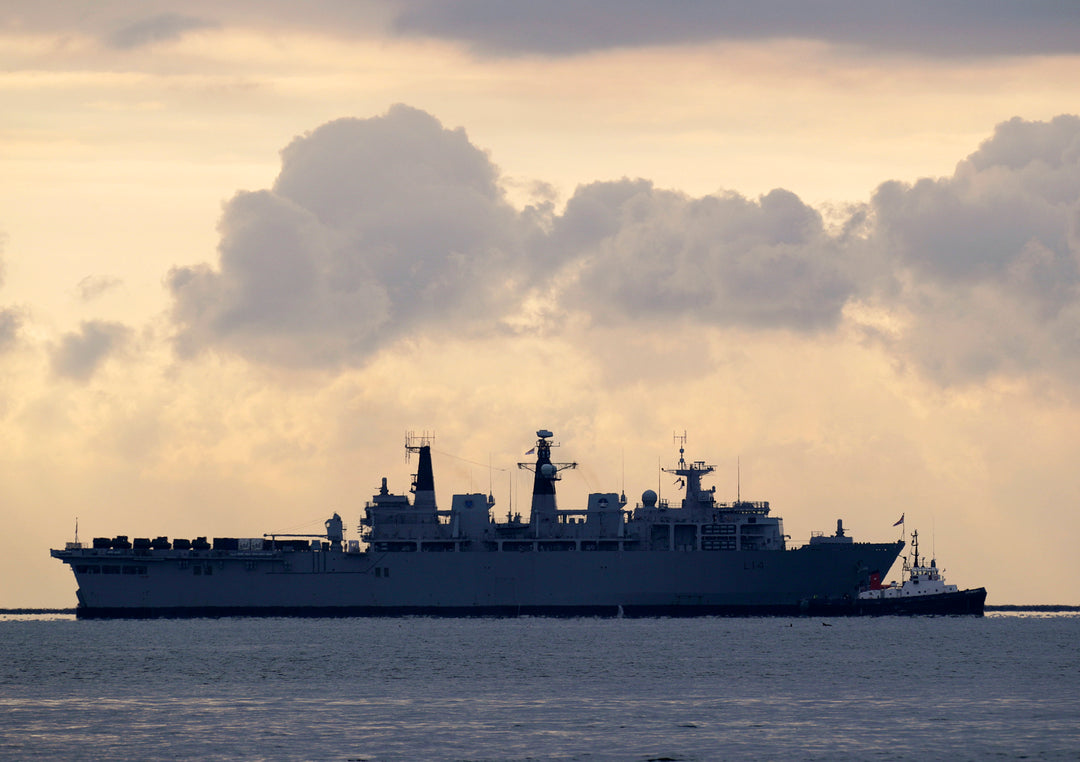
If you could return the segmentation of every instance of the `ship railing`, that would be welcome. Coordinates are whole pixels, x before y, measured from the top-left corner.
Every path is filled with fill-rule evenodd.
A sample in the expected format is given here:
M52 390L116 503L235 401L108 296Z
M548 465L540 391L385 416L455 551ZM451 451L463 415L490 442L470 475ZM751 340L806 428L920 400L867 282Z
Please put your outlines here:
M732 503L717 503L715 507L723 511L742 514L767 515L770 511L770 505L768 501L736 501Z

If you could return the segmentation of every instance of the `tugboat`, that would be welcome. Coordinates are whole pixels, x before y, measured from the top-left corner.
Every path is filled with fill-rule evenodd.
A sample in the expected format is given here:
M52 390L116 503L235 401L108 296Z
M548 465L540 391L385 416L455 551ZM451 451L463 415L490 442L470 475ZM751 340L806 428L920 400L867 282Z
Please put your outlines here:
M985 587L960 591L956 585L946 584L936 564L936 559L931 559L929 566L921 565L918 547L918 531L912 533L912 565L908 564L905 556L904 569L907 577L900 586L894 582L888 585L881 585L878 575L872 575L869 589L859 593L854 605L855 613L868 615L905 614L983 615L986 592Z

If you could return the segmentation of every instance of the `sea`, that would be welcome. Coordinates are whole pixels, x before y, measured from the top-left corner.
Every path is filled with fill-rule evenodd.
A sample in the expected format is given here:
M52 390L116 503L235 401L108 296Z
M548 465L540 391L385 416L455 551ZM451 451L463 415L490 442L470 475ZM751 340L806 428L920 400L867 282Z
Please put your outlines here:
M813 760L1080 759L1080 612L1063 613L992 613L979 617L601 619L587 618L360 618L338 619L234 618L180 620L80 621L69 614L0 615L0 759L265 760L676 760L775 759Z

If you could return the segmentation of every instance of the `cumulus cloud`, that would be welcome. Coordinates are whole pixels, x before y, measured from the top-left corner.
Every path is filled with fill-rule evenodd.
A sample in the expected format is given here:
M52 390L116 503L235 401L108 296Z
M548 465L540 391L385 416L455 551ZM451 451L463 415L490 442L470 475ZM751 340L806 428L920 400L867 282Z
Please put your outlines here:
M669 331L672 320L726 328L822 333L854 320L905 363L945 384L980 382L993 375L1048 371L1067 375L1080 358L1080 118L1065 115L1045 123L1013 120L1004 124L947 178L884 183L835 230L794 194L780 188L753 200L731 192L695 198L638 179L580 186L560 214L551 205L519 211L506 203L497 169L461 130L449 130L423 111L397 105L382 117L333 121L294 141L282 153L282 170L271 189L238 194L224 209L219 263L175 268L168 277L180 351L223 350L263 363L329 367L362 364L381 347L410 335L484 335L536 325L517 318L542 301L544 316L576 315L575 326L630 323ZM853 304L892 316L889 332L861 323Z
M454 321L461 330L490 323L515 306L514 284L528 266L522 244L536 225L510 206L497 183L498 172L485 154L471 144L462 130L447 130L428 113L398 105L379 118L337 120L293 141L282 153L282 169L272 189L237 195L224 209L219 267L200 266L174 269L166 280L174 298L174 317L179 325L178 346L186 353L217 345L261 361L303 365L336 365L362 362L377 346L416 327Z
M1001 277L1023 257L1030 244L1049 255L1043 264L1056 270L1055 278L1076 281L1076 263L1071 256L1069 243L1070 217L1080 196L1080 117L1060 116L1048 123L1013 120L998 126L993 137L959 165L952 178L922 180L912 186L890 181L879 187L873 199L879 230L905 262L936 276L964 280Z
M599 183L579 189L554 225L550 243L554 250L571 253L577 264L578 276L565 301L578 309L621 318L692 317L702 323L811 330L834 324L855 286L846 275L841 248L825 232L820 215L789 192L776 189L755 202L733 193L693 199L670 191L657 190L647 181L623 181L615 183Z
M130 328L119 323L96 320L82 322L79 331L65 334L58 345L52 350L51 363L54 375L78 381L88 381L110 355L121 349L130 338L132 332Z
M1002 372L1052 368L1062 370L1080 361L1080 118L1064 115L1044 123L1014 119L998 126L993 136L957 166L953 177L921 180L912 185L889 181L878 188L871 202L875 242L885 252L887 263L903 276L903 292L893 296L893 306L907 313L910 323L899 350L944 383L966 382Z
M398 105L381 117L332 121L284 148L281 171L272 189L239 194L227 205L222 220L219 264L175 268L166 280L173 295L178 347L184 355L215 347L261 362L306 366L357 365L382 345L415 331L463 334L506 330L531 297L546 300L549 314L574 313L599 322L670 316L686 317L708 324L808 331L834 326L856 285L845 272L845 250L825 232L820 215L789 192L776 190L755 201L730 193L692 199L639 179L580 187L559 216L547 205L518 212L503 198L496 166L459 130L446 129L428 113Z

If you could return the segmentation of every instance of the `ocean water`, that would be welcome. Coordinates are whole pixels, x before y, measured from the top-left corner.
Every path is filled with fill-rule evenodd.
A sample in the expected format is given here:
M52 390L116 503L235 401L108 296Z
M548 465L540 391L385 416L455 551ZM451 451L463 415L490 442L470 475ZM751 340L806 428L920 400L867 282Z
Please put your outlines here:
M139 621L77 621L71 616L0 616L0 759L442 760L987 759L1080 759L1080 614L1050 615L989 614L985 618L947 617L850 619L782 618L620 619L226 619Z

